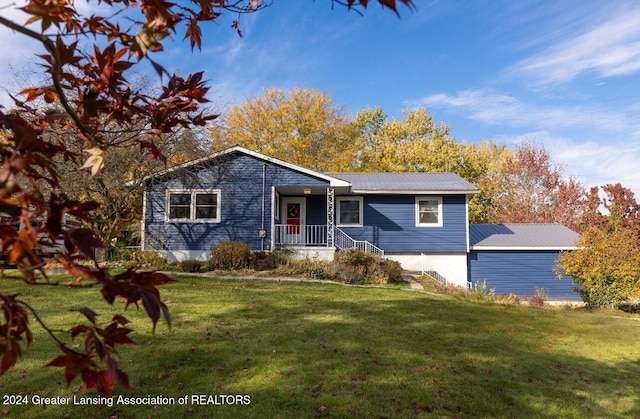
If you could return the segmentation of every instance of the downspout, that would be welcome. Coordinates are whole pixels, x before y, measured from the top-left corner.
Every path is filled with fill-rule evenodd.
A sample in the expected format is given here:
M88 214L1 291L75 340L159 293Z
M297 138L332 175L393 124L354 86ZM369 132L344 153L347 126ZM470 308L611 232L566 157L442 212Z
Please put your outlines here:
M147 195L146 184L143 191L142 223L141 221L140 230L141 246L140 250L144 251L147 250L145 246L145 239L146 217Z
M264 245L266 233L265 227L266 195L265 189L266 187L266 163L263 163L263 167L262 190L262 204L261 225L261 229L259 234L261 239L261 251L264 251Z

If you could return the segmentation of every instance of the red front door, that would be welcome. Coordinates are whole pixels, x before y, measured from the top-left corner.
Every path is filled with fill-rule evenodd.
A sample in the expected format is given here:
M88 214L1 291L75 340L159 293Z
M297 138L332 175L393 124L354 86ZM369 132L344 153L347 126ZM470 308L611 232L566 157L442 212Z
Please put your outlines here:
M286 197L282 199L282 209L284 228L284 243L289 244L304 244L305 212L305 198L301 197Z
M291 202L286 204L286 216L287 234L294 235L300 234L301 216L301 204L298 202Z

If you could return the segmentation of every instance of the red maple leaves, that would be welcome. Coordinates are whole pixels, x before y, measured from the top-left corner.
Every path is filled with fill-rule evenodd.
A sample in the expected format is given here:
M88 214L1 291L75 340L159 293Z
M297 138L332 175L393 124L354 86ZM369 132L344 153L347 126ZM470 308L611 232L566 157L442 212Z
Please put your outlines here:
M113 356L116 352L116 345L136 343L127 335L134 330L122 326L129 322L122 315L115 316L107 327L101 328L96 325L96 313L86 308L77 310L88 318L93 325L79 325L72 328L70 332L72 338L80 337L84 338L84 352L77 352L63 345L58 345L63 353L46 365L64 368L64 373L68 388L76 377L80 376L85 390L95 388L99 394L108 396L116 381L126 389L131 389L128 375L119 368L117 361ZM97 360L106 367L100 368Z

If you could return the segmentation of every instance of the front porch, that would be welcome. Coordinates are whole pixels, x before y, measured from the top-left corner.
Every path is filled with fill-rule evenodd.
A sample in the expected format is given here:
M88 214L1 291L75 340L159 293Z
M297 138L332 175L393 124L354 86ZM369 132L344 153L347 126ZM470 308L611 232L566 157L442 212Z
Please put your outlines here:
M331 256L336 249L356 248L383 257L385 251L366 240L356 240L336 226L336 213L340 210L336 208L336 188L306 187L287 187L273 187L272 215L271 248L288 247L307 253L314 248L324 252L328 249L332 249ZM347 189L340 189L338 193L347 193Z

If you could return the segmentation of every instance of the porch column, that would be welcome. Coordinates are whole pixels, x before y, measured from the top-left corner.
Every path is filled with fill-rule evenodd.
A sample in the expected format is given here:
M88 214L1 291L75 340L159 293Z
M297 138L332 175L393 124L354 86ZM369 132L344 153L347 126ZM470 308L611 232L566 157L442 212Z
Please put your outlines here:
M333 188L327 188L327 247L334 247L334 225L335 227L334 218L334 205L335 199L334 201L335 196Z

